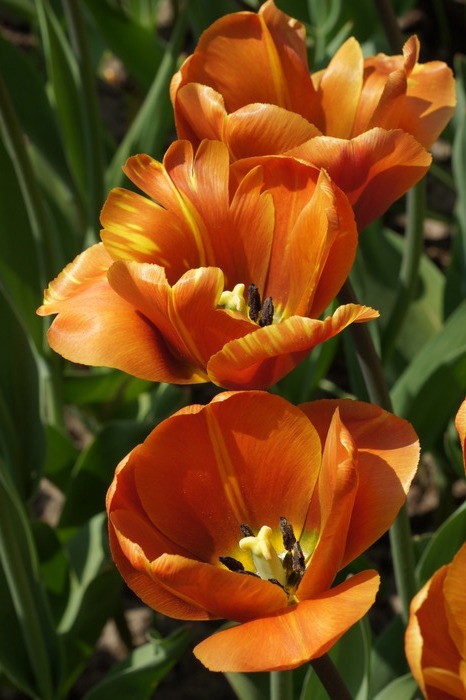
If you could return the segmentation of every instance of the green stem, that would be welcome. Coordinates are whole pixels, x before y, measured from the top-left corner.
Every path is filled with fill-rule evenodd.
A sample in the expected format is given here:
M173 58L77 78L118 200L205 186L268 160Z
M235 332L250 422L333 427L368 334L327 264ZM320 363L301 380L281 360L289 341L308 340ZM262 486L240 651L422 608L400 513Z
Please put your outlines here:
M411 302L414 297L419 276L419 268L423 247L423 231L426 203L425 179L423 179L407 193L407 223L401 264L396 295L391 314L382 337L382 359L384 364L388 361L394 349L396 340L407 314Z
M293 676L291 671L274 671L270 673L270 700L290 700L293 695Z
M410 525L406 507L402 507L390 531L390 540L395 579L402 606L402 615L405 622L409 616L409 604L417 589L414 571L415 564ZM394 411L380 360L376 351L366 324L353 324L350 329L355 346L359 362L371 401L379 405L387 411ZM345 303L358 303L353 289L348 278L339 294L339 299Z
M327 693L330 700L352 700L349 692L345 684L332 660L327 653L322 656L312 660L310 663Z
M392 50L396 53L401 53L404 42L404 38L399 26L397 18L393 9L392 0L374 0L378 14L386 36Z

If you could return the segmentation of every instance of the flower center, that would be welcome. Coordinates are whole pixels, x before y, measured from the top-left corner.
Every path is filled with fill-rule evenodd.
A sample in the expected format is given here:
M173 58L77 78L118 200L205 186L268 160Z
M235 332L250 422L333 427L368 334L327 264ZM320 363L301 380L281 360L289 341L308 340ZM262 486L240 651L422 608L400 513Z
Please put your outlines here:
M279 585L288 595L291 603L295 601L295 593L304 574L306 567L306 561L301 547L294 534L291 523L284 517L280 517L280 527L283 543L283 551L278 553L273 543L273 530L267 525L262 526L256 536L248 525L242 524L240 528L243 535L239 542L240 549L244 552L249 553L253 570L247 570L240 561L232 557L219 557L220 562L231 571L239 573L257 576L272 583Z
M272 324L274 319L274 307L272 297L267 297L262 304L259 290L255 284L250 284L248 288L248 299L246 304L244 296L245 285L241 283L235 285L232 291L224 290L220 296L217 306L224 309L238 312L248 317L262 327Z

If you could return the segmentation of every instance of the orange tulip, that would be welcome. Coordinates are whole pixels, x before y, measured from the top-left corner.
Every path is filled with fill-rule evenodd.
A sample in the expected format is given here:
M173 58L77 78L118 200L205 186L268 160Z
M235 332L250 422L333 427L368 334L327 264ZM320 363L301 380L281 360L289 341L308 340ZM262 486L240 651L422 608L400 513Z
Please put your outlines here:
M466 700L466 594L465 585L466 563L466 544L464 544L451 563L440 568L411 601L410 618L406 633L405 644L406 655L413 675L427 700Z
M221 142L203 141L194 157L190 142L178 141L169 148L162 164L145 155L130 158L124 171L151 199L123 189L112 190L102 212L102 242L81 254L49 285L39 315L58 314L48 333L51 347L73 362L114 367L145 379L175 383L212 382L228 388L262 388L273 384L299 363L315 345L331 337L351 323L369 320L379 314L372 309L352 304L339 307L332 316L317 320L345 281L354 258L358 238L353 213L345 195L332 183L326 173L290 158L274 158L241 177L229 163L227 147Z
M465 586L466 568L466 542L449 565L441 566L411 601L410 616L405 638L405 651L413 675L427 700L466 700L466 590ZM460 407L455 420L461 443L466 467L466 398Z
M336 575L387 530L403 503L418 462L419 445L411 424L370 404L347 400L323 400L295 407L282 398L262 391L220 393L208 406L189 406L158 425L142 445L137 446L119 465L107 496L110 540L113 557L126 582L146 604L165 615L186 620L227 619L242 623L221 631L201 642L193 652L209 669L217 671L257 671L290 669L325 653L373 604L380 580L375 571L369 570L335 581Z
M193 55L186 60L172 81L171 96L175 111L178 135L197 144L203 138L221 139L228 143L231 159L247 159L272 154L287 153L324 168L351 200L360 229L381 214L424 175L431 162L427 150L439 135L453 114L455 102L455 88L452 71L441 61L418 64L419 42L413 35L405 44L402 56L378 55L364 60L360 44L352 37L339 49L325 70L309 75L304 26L277 9L272 0L267 0L257 13L242 12L225 15L204 32Z

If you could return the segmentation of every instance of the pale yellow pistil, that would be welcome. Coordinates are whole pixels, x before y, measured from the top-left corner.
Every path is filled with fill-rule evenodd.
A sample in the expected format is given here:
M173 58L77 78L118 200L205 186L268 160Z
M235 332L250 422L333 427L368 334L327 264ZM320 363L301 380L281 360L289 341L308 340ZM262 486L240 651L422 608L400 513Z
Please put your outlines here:
M272 543L272 529L268 526L262 526L257 536L248 536L241 539L239 543L240 548L244 551L250 552L257 575L266 580L273 579L277 581L283 586L287 584L286 573L283 564Z
M247 307L244 295L245 286L242 282L236 285L231 292L227 290L223 291L218 302L218 307L234 311L238 311L247 317Z

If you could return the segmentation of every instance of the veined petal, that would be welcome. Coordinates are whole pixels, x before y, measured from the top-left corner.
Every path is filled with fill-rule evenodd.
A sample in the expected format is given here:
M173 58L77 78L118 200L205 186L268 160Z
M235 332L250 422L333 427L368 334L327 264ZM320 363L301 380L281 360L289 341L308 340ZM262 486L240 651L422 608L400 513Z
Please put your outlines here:
M298 364L314 346L332 337L340 332L348 325L354 322L364 322L378 317L378 312L368 307L349 304L338 308L334 314L323 321L295 316L280 323L260 328L249 334L228 343L208 361L207 369L210 379L216 384L234 389L243 389L249 386L265 388L275 383Z
M351 37L340 48L331 60L327 68L322 72L318 89L318 93L325 118L325 128L321 130L328 136L340 138L350 138L352 131L363 82L363 57L361 47L355 38Z
M458 674L441 668L430 668L425 669L424 676L429 700L463 700L466 696L466 688L464 683Z
M319 475L318 488L314 491L309 510L308 518L304 527L304 532L318 531L319 537L298 590L300 600L310 599L329 588L337 573L341 569L359 483L357 448L351 435L342 423L338 408L334 412L324 445L321 470Z
M310 83L306 57L304 31L302 25L277 9L272 2L267 2L259 14L247 12L232 13L219 19L202 34L195 52L182 66L172 82L171 97L177 112L177 91L185 84L195 82L210 86L223 95L227 112L231 112L249 103L258 102L273 104L295 111L300 112L293 103L304 104L309 95ZM294 75L293 81L288 81L286 75ZM236 70L231 70L233 64Z
M51 284L45 295L45 304L37 311L41 315L59 313L48 332L48 342L54 350L73 362L89 365L100 365L120 369L143 379L182 383L192 383L200 380L195 370L172 356L158 330L129 303L115 292L108 283L107 270L112 261L101 243L88 249L67 266Z
M419 456L419 442L411 425L406 421L374 405L350 400L323 400L300 405L300 408L304 411L318 431L323 445L332 421L335 409L339 409L341 419L357 449L359 484L354 505L345 552L342 564L344 566L365 550L389 528L405 499L418 464Z
M275 105L259 103L254 103L238 109L227 117L223 138L228 145L232 160L243 158L273 154L279 154L291 149L320 134L319 129L300 115L296 113Z
M122 297L146 316L162 336L174 353L201 373L211 355L219 350L228 339L250 332L255 326L240 314L229 313L216 308L223 288L223 273L217 268L201 268L189 271L183 275L173 287L168 284L163 267L141 263L116 261L109 272L109 282L113 289Z
M151 563L150 572L157 582L170 592L189 603L206 609L211 617L224 618L241 622L263 615L268 615L287 606L287 596L279 586L259 578L232 572L217 565L207 564L171 554L166 554Z
M463 460L465 464L465 472L466 470L466 398L461 405L456 416L455 421L455 425L458 432L462 449L463 455Z
M164 267L168 278L174 282L188 270L198 267L200 256L196 240L189 225L175 213L164 208L152 200L128 190L118 188L111 191L101 212L101 222L104 227L101 236L106 249L114 260L124 260L157 264Z
M194 82L190 82L184 85L177 91L175 116L178 138L190 140L195 150L203 139L222 140L225 123L227 116L222 95L209 86Z
M400 130L386 131L377 127L351 140L336 139L328 137L317 137L297 148L291 150L287 154L326 169L333 181L347 196L354 209L358 229L362 230L368 223L382 214L395 201L422 178L431 163L431 157L419 143L408 134Z
M137 450L136 489L145 513L162 535L196 559L218 565L218 556L232 556L243 562L246 568L251 568L248 555L239 550L240 524L248 524L255 532L265 525L277 530L278 543L283 547L278 520L284 513L298 532L302 528L309 503L309 495L314 487L320 467L321 451L320 442L312 425L300 410L280 398L260 392L228 393L195 414L178 414L160 424ZM288 448L283 451L284 439Z
M126 583L138 596L142 601L154 609L178 619L193 620L206 620L212 617L207 611L193 603L182 599L169 591L164 587L156 582L150 574L149 561L145 559L144 555L138 543L129 541L124 536L120 530L116 529L110 516L109 521L109 537L112 556L119 571Z
M466 661L466 591L464 583L465 582L466 560L466 544L460 548L449 566L445 579L443 590L445 598L445 605L446 613L449 625L449 633L462 659Z
M208 668L213 671L236 672L248 672L292 669L327 652L350 627L364 615L373 603L379 584L379 578L375 571L364 571L320 596L289 607L273 616L257 619L222 631L206 639L195 647L194 654Z

